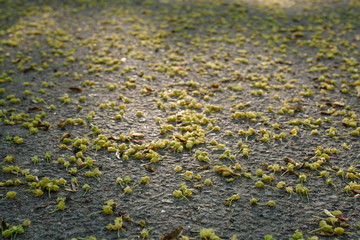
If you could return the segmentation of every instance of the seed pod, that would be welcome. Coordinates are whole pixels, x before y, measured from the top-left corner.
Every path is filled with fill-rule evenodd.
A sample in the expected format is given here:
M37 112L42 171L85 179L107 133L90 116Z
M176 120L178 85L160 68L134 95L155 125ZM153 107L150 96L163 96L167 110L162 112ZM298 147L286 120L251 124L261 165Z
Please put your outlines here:
M191 171L186 171L185 174L185 179L187 180L191 180L193 177L193 172Z
M293 194L293 188L291 187L286 187L286 191L291 194L292 192Z
M250 205L254 205L257 204L257 199L255 198L251 198L250 203Z
M186 189L184 190L184 194L186 197L190 197L192 195L192 191L190 189Z
M112 207L109 205L104 205L103 208L103 212L107 214L111 214L113 211L112 212Z
M30 226L31 222L30 220L24 220L24 222L22 224L23 227L27 227Z
M306 181L307 177L305 174L300 174L299 176L299 180L301 183L305 181Z
M264 183L261 181L257 181L255 185L256 188L260 188L264 187Z
M332 215L336 217L340 217L342 214L342 212L338 210L334 210L336 211L332 211Z
M130 176L126 175L128 176L125 176L124 181L126 184L129 184L131 180Z
M173 196L176 198L180 198L182 196L182 192L179 190L174 190L173 192Z
M262 177L263 173L262 169L257 169L256 172L257 176Z
M146 184L149 180L150 178L147 176L146 176L142 178L140 182L142 184Z
M149 234L149 230L145 229L144 228L141 232L141 238L143 239L148 238Z
M252 174L250 173L244 173L244 176L247 178L252 178Z
M238 163L236 163L234 167L235 170L241 170L242 168L240 164Z
M296 187L296 193L300 193L301 195L302 191L302 187L299 183Z
M345 232L344 228L340 227L336 227L333 232L335 235L343 235Z
M283 189L285 187L286 183L282 181L280 181L277 185L278 190L279 189Z
M204 181L204 184L209 186L213 186L213 185L212 181L208 178Z
M272 181L273 180L273 176L269 176L265 174L262 176L261 182L262 181L266 183L268 183Z
M59 201L58 204L58 209L62 211L63 210L65 209L65 202L63 201Z
M276 205L275 201L271 201L273 200L269 201L268 201L267 205L270 207L275 207Z
M327 184L329 185L333 185L333 182L331 178L327 178L326 181Z
M130 192L131 194L132 190L128 185L125 189L124 187L124 192L129 194Z
M83 187L82 187L85 192L84 194L85 196L86 192L90 190L90 186L88 184L84 184Z
M8 199L10 199L14 198L17 194L15 191L10 191L6 193L6 197L2 199L10 198Z
M39 197L43 195L43 191L40 189L37 189L33 190L34 195L37 197Z
M329 232L329 233L333 232L332 226L327 224L323 224L325 225L321 226L321 230L325 232Z

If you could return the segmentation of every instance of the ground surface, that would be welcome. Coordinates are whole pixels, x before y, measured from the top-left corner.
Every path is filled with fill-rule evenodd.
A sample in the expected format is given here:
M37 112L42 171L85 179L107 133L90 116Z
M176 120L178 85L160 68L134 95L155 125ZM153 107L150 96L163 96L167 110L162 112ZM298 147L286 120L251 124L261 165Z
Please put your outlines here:
M359 189L359 144L360 78L359 73L360 17L360 0L344 1L135 1L13 1L1 0L0 5L0 106L0 156L2 160L0 216L3 237L22 239L87 239L91 236L101 239L158 239L179 226L184 229L178 239L217 239L263 239L270 234L275 239L290 239L296 231L302 232L305 239L359 239L360 201L354 197ZM333 217L318 231L320 220L328 218L323 209L331 211L339 210L345 218ZM20 225L26 220L32 221L22 234ZM84 184L90 187L85 195ZM119 224L111 226L117 218Z

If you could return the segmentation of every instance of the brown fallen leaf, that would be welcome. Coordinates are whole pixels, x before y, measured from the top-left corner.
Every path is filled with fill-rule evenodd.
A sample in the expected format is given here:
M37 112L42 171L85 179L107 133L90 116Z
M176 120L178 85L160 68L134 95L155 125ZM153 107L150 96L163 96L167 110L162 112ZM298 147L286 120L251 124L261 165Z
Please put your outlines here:
M332 106L337 107L343 107L346 105L343 103L338 102L334 102L333 101Z
M127 214L123 216L124 220L128 221L133 223L135 221Z
M145 169L149 172L153 172L156 170L154 168L148 165L144 165Z
M342 221L347 221L350 219L342 216L334 216L337 218ZM346 223L342 223L342 224L346 224L347 225Z
M38 125L33 126L39 128L40 128L44 130L44 131L48 131L50 129L51 125L38 124Z
M175 136L175 138L176 138L182 142L185 143L187 143L187 139L181 137Z
M22 72L26 73L30 71L34 71L37 69L33 66L29 66L29 67L22 69Z
M138 144L140 145L144 143L144 141L140 140L132 140L133 143Z
M68 192L72 192L73 193L77 192L77 190L70 189L68 188L63 189Z
M69 138L70 137L70 133L64 133L60 139L59 138L59 142L63 141L65 138Z
M296 167L298 171L299 170L305 166L305 163L300 163L302 164L298 164Z
M219 86L219 84L213 83L209 86L213 88L218 88Z
M333 114L336 110L334 109L330 109L332 110L324 111L319 112L323 115L329 115Z
M77 191L77 187L75 183L71 182L71 184L72 190Z
M20 58L16 58L18 59L12 60L12 63L18 63L23 59Z
M133 223L135 221L129 216L131 215L124 213L126 212L120 211L119 210L118 215L124 218L124 220L128 221Z
M82 89L79 87L69 87L69 89L68 87L69 91L74 92L82 92Z
M108 140L120 141L121 139L118 137L117 137L112 136L108 137Z
M183 228L182 226L178 226L177 228L172 231L168 233L163 237L160 237L160 240L176 240L177 237L180 236L181 232L182 234Z
M31 102L36 104L39 103L35 98L31 98Z
M31 112L40 111L43 109L39 106L33 106L35 107L31 107L27 109L27 112Z
M119 216L123 216L122 217L126 215L126 213L121 211L119 211L118 214Z
M286 163L290 163L296 165L296 162L292 159L288 157L284 157L283 159Z
M210 166L208 165L203 165L205 166L201 166L196 169L202 170L206 170L210 168Z
M57 126L60 127L64 127L66 123L66 121L61 121L59 122L58 122Z
M213 170L223 175L224 177L229 176L236 176L240 177L241 175L242 174L238 174L233 171L228 167L224 166L215 166L214 165Z
M121 153L118 149L115 154L116 158L120 160L124 152L122 150Z
M132 134L132 137L139 138L144 138L145 136L145 135L141 133L136 133L136 132Z

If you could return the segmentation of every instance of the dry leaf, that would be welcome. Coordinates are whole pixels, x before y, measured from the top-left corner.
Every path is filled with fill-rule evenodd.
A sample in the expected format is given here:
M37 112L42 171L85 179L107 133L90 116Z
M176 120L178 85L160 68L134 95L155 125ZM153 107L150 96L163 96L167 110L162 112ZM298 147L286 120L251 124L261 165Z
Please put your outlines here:
M27 112L31 112L40 111L43 109L39 106L33 106L35 107L31 107L27 109Z
M134 133L133 132L132 137L139 138L143 138L146 136L144 134L140 133Z
M82 92L82 89L79 87L69 87L69 89L68 87L69 91L74 92Z
M152 167L147 165L144 165L145 169L149 172L153 172L156 170Z
M183 227L182 226L178 226L177 228L172 231L168 233L163 237L160 238L160 240L174 240L182 233L183 229Z
M59 141L61 142L62 141L66 138L69 138L70 137L70 133L64 133L60 139Z

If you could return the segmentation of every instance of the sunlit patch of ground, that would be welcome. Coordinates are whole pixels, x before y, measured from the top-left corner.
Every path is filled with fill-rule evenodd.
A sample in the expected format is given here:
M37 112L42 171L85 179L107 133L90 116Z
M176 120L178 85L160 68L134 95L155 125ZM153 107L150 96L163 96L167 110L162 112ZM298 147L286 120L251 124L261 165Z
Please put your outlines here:
M0 153L2 171L0 175L0 226L4 239L90 239L234 239L358 239L360 217L358 203L359 193L360 78L359 73L360 1L261 0L251 1L94 1L87 0L67 1L2 1L0 5Z

